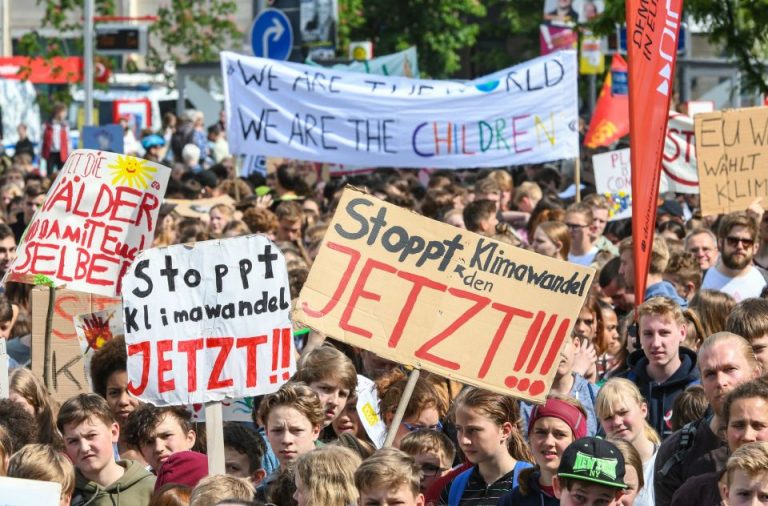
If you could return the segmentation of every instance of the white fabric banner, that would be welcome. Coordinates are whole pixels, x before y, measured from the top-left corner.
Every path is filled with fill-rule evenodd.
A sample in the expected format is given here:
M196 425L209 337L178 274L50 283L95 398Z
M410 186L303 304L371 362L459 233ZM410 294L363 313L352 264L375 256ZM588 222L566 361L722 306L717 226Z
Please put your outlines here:
M550 54L466 83L377 76L245 56L229 52L221 52L230 148L235 154L273 156L358 166L461 168L490 167L547 162L578 157L577 60L575 50Z
M158 405L168 404L183 405L251 396L274 392L296 372L291 322L289 316L291 299L285 257L265 235L252 235L221 240L149 249L139 253L124 278L123 291L124 324L127 355L128 389L136 398Z
M698 174L696 162L694 126L692 118L682 114L670 112L667 129L662 160L662 168L660 184L660 192L672 192L694 194L699 194Z

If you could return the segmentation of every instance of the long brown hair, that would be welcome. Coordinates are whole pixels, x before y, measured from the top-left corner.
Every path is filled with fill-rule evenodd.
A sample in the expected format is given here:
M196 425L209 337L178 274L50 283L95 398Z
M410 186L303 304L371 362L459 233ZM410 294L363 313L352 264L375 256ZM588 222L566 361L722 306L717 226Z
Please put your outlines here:
M510 455L517 460L533 462L533 458L528 446L522 436L522 422L518 400L510 396L499 394L475 387L466 387L455 400L451 414L451 418L455 421L455 414L459 407L466 407L478 411L500 426L507 422L511 423L514 429L507 442L507 448Z

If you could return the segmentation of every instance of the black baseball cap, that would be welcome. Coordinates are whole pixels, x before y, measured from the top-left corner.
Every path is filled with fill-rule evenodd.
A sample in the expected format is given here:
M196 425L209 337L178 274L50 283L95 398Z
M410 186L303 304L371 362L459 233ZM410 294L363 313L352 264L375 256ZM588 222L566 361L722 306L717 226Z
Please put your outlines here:
M589 482L617 489L626 489L628 485L624 484L625 466L623 455L615 445L603 439L592 437L586 437L577 440L568 446L564 452L557 473L558 477Z

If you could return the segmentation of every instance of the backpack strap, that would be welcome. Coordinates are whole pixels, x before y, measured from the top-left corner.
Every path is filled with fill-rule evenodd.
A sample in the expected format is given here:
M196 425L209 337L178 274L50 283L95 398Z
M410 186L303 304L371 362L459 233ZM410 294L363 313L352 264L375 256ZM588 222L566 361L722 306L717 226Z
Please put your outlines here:
M454 478L450 485L449 491L448 506L458 506L465 490L470 477L475 466L473 466L459 474Z
M682 463L694 443L696 433L700 423L709 423L710 417L706 417L687 424L681 429L681 435L676 452L661 468L658 472L661 477L666 477L672 468Z

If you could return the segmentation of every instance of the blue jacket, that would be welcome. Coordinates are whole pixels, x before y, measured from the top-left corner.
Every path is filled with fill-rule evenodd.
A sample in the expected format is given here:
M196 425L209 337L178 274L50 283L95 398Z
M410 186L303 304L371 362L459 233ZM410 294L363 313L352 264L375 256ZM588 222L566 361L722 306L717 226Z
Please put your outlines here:
M652 297L661 296L671 299L680 306L683 310L688 308L688 301L680 296L672 284L666 281L662 281L647 287L644 300L647 300Z
M643 350L637 350L629 356L628 363L630 370L618 376L632 380L637 386L648 404L648 421L663 439L672 434L671 419L673 405L676 398L684 391L687 386L700 382L700 373L697 367L697 355L688 348L680 347L679 354L682 363L676 372L663 383L657 383L647 373L648 360L645 356Z
M540 472L536 471L529 475L526 481L528 493L524 495L520 490L519 486L514 488L513 491L506 494L499 499L497 506L559 506L560 502L557 498L549 496L541 490L539 483Z
M594 403L600 388L594 384L590 383L582 376L576 373L571 373L574 377L574 383L569 395L579 401L585 409L587 413L587 430L588 436L593 436L597 435L599 427L595 411ZM527 438L528 425L533 406L529 403L521 401L520 404L524 435Z

